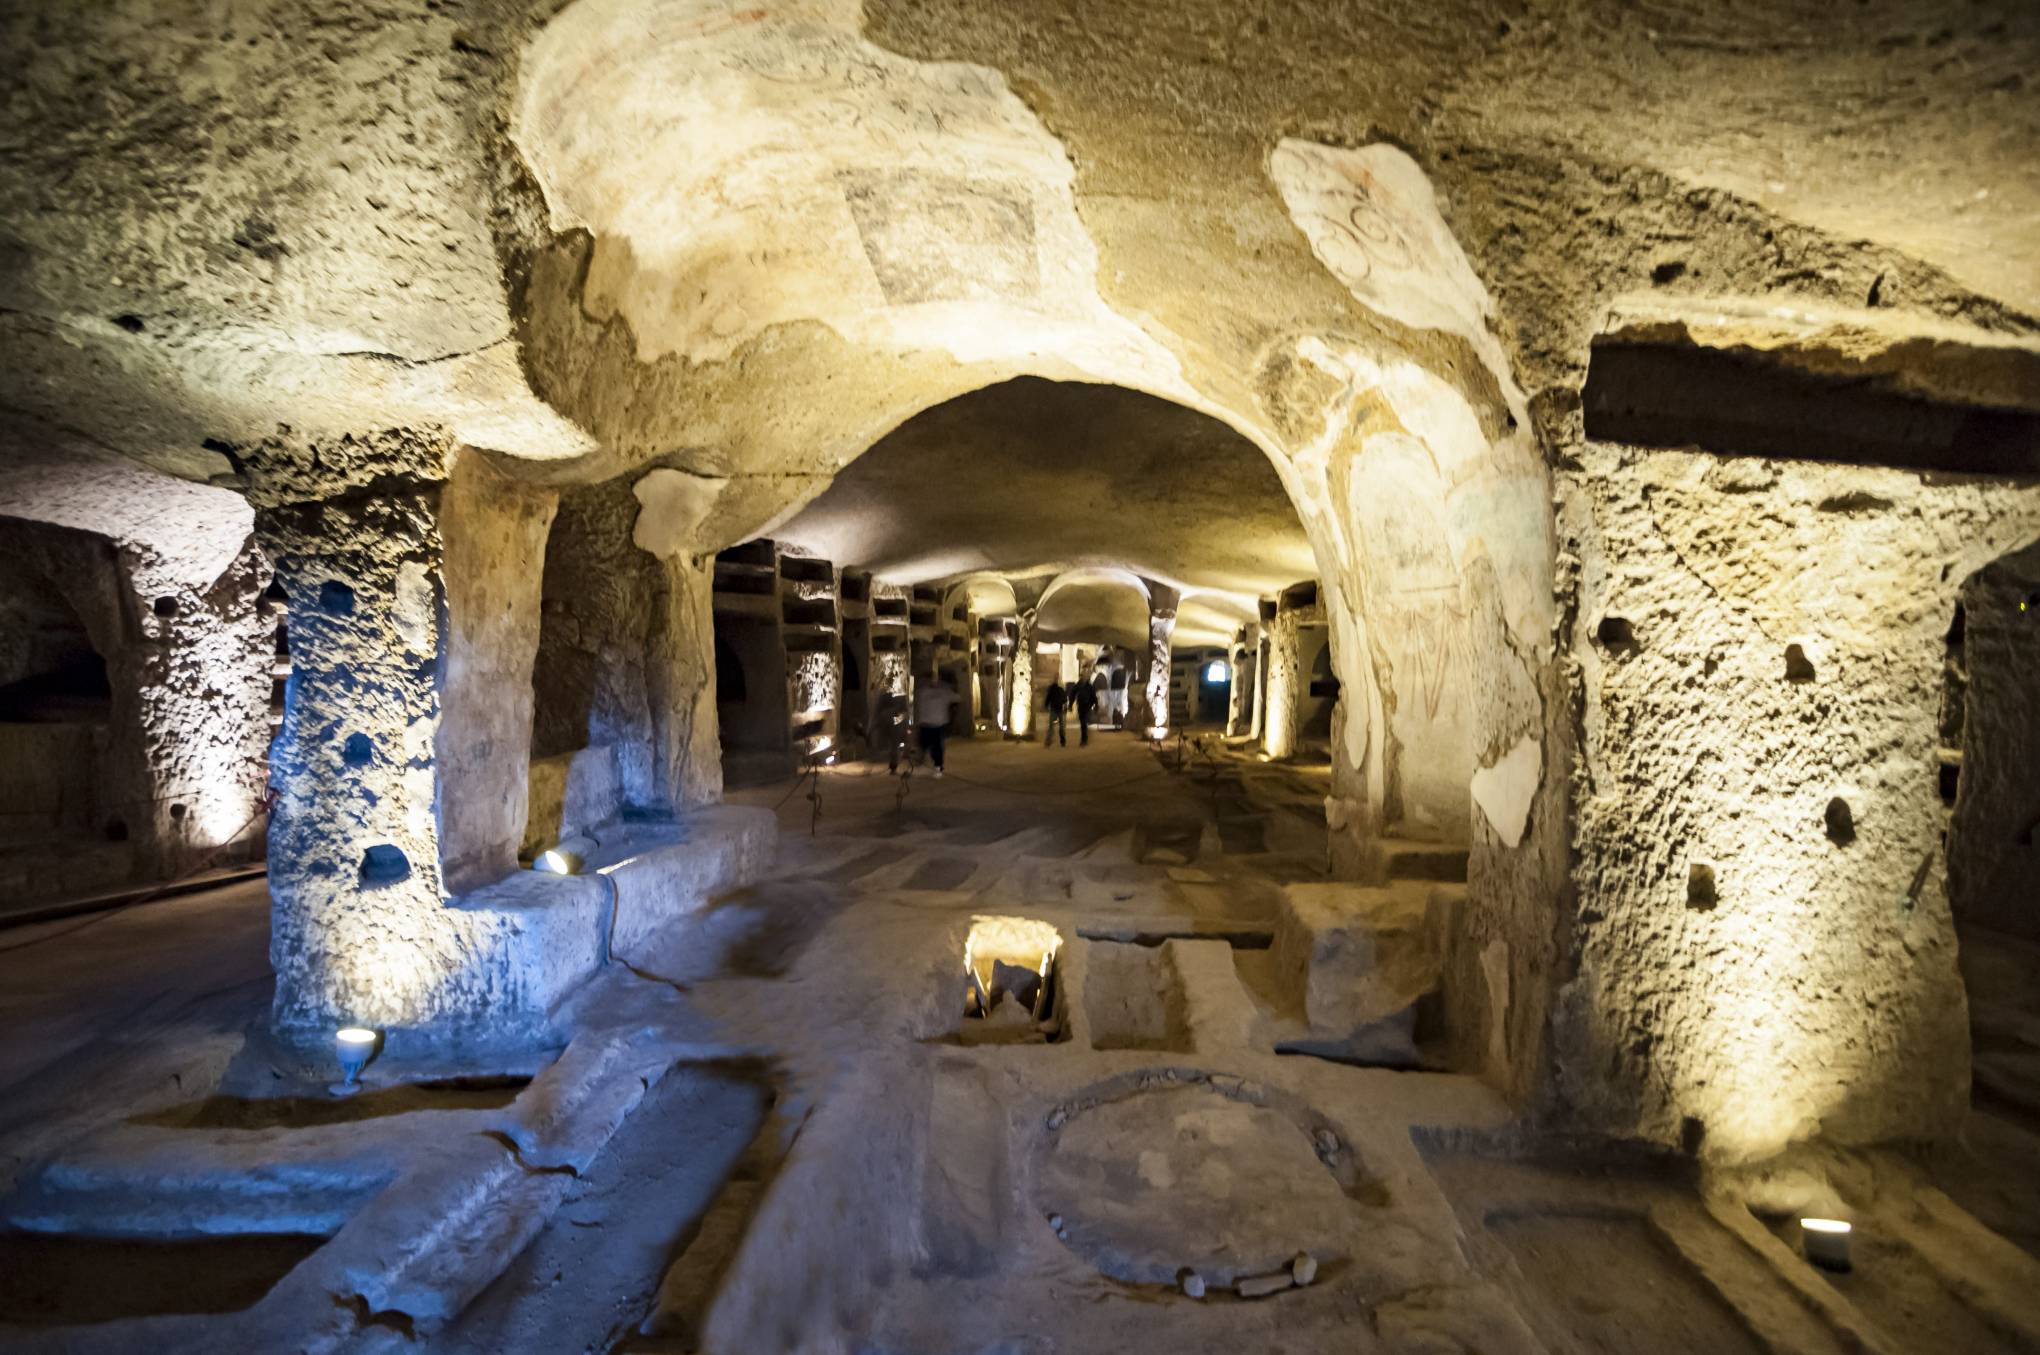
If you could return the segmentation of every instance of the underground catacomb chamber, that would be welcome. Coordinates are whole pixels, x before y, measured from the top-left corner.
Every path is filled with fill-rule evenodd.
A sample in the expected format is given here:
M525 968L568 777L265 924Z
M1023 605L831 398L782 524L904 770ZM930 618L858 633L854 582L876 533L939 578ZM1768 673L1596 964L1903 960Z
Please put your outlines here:
M1777 1153L1948 1142L1995 1096L2033 1130L2040 1026L1956 971L2038 946L2035 650L2040 522L2040 254L2032 153L2040 31L2017 1L1651 7L1648 62L1634 25L1498 23L1493 5L1381 6L1362 42L1349 7L1289 0L1245 21L1181 0L1124 8L832 0L551 0L543 5L309 6L348 30L298 66L237 6L129 6L150 22L98 22L92 5L20 0L12 192L0 196L9 362L0 364L0 904L109 911L46 949L0 936L0 995L21 1038L0 1065L0 1161L32 1162L92 1115L136 1139L257 1143L265 1172L313 1139L361 1156L408 1115L504 1119L516 1086L390 1087L326 1102L336 1030L357 1024L458 1067L565 1047L567 1073L662 1040L756 1051L790 1069L794 1173L735 1274L768 1297L754 1323L725 1315L709 1350L1128 1348L1109 1303L1052 1307L1073 1252L1117 1285L1264 1279L1302 1252L1352 1284L1369 1228L1398 1271L1293 1348L1502 1348L1500 1341L1395 1332L1381 1309L1420 1290L1457 1315L1514 1269L1577 1308L1545 1346L1591 1345L1600 1272L1655 1241L1649 1211L1513 1210L1488 1180L1465 1217L1500 1238L1494 1268L1468 1267L1406 1141L1436 1117L1649 1144L1709 1173ZM1040 1325L964 1333L959 1290L923 1292L919 1188L989 1235L976 1290ZM959 1068L987 1127L947 1159L885 1160L939 1117L913 1080ZM192 1075L245 1029L318 1061L241 1100ZM1444 1244L1414 1261L1377 1214L1343 1130L1380 1150ZM1686 1281L1637 1260L1630 1299L1666 1295L1665 1347L1732 1349ZM567 1168L477 1132L445 1146L516 1193L568 1189ZM703 1139L653 1101L641 1158L692 1167ZM624 1309L588 1278L515 1292L605 1321ZM1963 1328L1893 1313L1879 1345L1977 1344ZM145 1264L75 1250L77 1273L150 1294ZM287 1242L257 1256L182 1252L209 1280L288 1262ZM907 1180L926 1164L997 1164L1040 1147L1033 1173ZM226 896L211 873L266 853L264 879ZM465 1333L424 1346L599 1348ZM1223 1344L1214 1328L1141 1334L1160 1349ZM1649 1346L1644 1302L1605 1345ZM286 1345L336 1317L323 1289ZM522 1107L572 1118L543 1082Z

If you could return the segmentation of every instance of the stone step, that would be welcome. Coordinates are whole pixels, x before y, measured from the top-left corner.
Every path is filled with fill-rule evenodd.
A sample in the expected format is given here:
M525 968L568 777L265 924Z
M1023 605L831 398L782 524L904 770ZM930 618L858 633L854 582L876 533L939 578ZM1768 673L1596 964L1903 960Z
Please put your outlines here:
M1192 1050L1207 1055L1244 1050L1250 1046L1259 1013L1240 979L1231 946L1220 940L1171 939L1162 945L1180 981L1185 1004L1185 1020Z

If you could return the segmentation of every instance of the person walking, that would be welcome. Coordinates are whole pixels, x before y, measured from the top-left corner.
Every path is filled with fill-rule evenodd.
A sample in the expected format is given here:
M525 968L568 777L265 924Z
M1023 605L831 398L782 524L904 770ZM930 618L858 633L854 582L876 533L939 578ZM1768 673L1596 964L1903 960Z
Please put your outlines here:
M889 774L897 775L906 737L906 699L902 694L887 691L880 694L877 702L875 720L878 736L888 751Z
M1061 735L1061 746L1067 746L1066 722L1066 692L1060 684L1050 684L1046 689L1044 700L1047 717L1047 730L1044 740L1045 747L1054 745L1057 735Z
M920 745L934 767L933 775L938 779L945 775L945 737L960 699L956 691L939 671L931 678L918 684L915 701L915 715Z
M1090 728L1097 702L1096 690L1090 682L1079 681L1073 684L1073 699L1080 728L1080 746L1088 746Z
M1109 680L1110 688L1111 711L1116 727L1124 727L1129 714L1129 672L1125 666L1114 666Z

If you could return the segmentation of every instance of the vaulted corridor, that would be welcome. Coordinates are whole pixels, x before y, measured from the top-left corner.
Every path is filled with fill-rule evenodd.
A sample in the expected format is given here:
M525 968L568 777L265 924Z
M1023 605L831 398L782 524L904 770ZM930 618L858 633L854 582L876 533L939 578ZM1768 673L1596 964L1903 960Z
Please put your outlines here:
M1005 1355L1129 1349L1526 1352L2040 1350L2040 680L2040 16L2012 0L1725 0L1254 0L448 0L397 8L344 0L24 0L1 14L0 274L0 1019L0 1350Z

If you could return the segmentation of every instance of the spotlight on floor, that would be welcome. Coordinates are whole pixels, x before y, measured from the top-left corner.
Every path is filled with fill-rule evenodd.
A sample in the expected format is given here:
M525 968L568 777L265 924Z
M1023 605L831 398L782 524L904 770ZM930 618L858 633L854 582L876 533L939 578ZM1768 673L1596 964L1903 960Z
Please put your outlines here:
M586 861L580 854L559 846L542 852L534 859L533 868L538 871L560 875L577 875L583 872Z
M329 1089L334 1096L350 1096L360 1090L360 1074L374 1053L380 1035L375 1030L362 1027L347 1027L337 1030L335 1038L336 1058L343 1075L343 1080Z
M1823 1269L1838 1272L1849 1272L1852 1267L1850 1248L1852 1225L1845 1221L1829 1218L1807 1217L1800 1220L1803 1250L1806 1260Z

